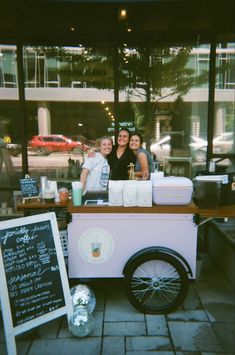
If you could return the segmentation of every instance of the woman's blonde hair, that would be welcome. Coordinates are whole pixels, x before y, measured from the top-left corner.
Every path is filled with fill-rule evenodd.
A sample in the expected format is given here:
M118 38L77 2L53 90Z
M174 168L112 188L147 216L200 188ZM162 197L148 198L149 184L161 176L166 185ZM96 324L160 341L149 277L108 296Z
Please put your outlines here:
M96 140L95 146L98 150L99 149L102 141L108 139L106 140L110 140L110 141L113 146L113 141L111 137L109 136L103 136L101 137Z

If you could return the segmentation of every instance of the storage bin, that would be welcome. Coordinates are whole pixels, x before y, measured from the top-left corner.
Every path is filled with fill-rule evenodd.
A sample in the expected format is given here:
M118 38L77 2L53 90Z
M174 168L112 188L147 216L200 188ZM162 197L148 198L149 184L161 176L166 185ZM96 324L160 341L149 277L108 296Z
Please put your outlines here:
M165 177L161 179L156 179L153 183L153 200L154 204L161 205L186 205L190 203L192 199L193 185L192 181L190 179L183 177L177 177L172 176L168 177Z
M195 190L195 202L199 208L202 208L215 209L219 207L221 191L222 179L222 177L214 176L199 176L194 179Z

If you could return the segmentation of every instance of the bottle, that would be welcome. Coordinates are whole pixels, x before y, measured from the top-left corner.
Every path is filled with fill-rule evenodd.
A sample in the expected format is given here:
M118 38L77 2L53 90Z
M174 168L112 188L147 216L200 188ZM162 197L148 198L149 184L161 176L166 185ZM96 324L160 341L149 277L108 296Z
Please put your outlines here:
M135 165L132 163L131 163L127 166L130 167L129 172L129 180L135 180L135 173L134 169Z

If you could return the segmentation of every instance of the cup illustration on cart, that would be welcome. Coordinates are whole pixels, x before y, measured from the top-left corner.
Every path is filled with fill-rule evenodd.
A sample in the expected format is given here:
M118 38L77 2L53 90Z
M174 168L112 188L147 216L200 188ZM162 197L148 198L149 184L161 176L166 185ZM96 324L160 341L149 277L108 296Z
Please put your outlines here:
M93 257L99 257L101 252L101 242L91 242L91 252Z

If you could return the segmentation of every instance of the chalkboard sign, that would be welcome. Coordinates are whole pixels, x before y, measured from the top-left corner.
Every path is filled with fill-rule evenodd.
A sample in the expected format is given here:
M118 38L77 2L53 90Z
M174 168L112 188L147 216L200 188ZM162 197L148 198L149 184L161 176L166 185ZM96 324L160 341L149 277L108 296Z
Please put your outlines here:
M20 182L21 190L23 198L34 198L39 196L38 188L37 187L37 183L36 179L32 178L27 178L23 179L20 179Z
M4 222L0 222L0 290L2 309L5 310L5 317L3 311L6 332L18 334L64 314L71 315L72 311L72 307L70 297L70 293L58 228L55 213L46 213L44 214L21 218ZM14 347L12 343L8 345L13 348L10 353L14 353Z

